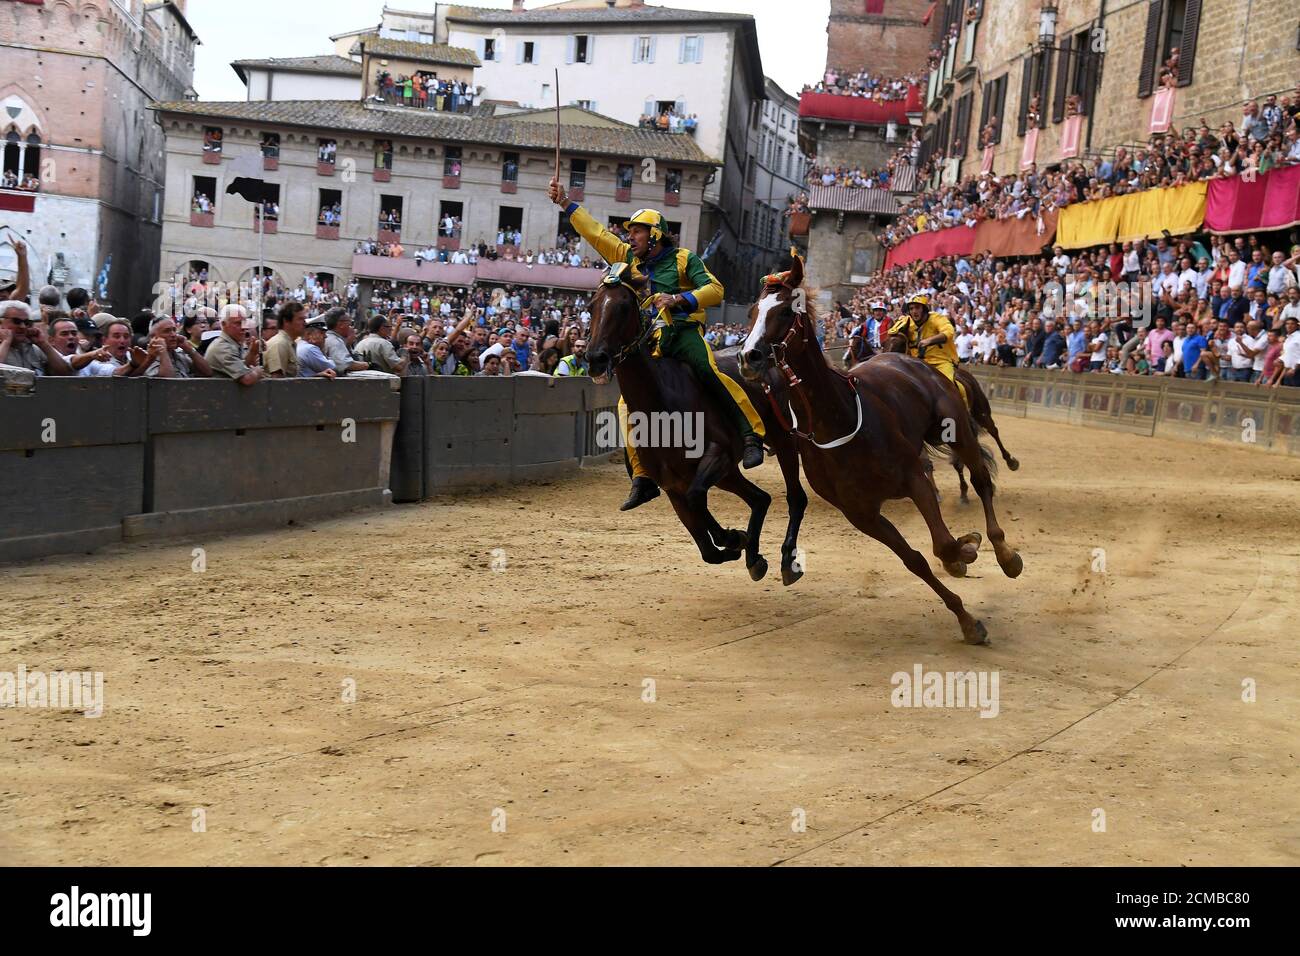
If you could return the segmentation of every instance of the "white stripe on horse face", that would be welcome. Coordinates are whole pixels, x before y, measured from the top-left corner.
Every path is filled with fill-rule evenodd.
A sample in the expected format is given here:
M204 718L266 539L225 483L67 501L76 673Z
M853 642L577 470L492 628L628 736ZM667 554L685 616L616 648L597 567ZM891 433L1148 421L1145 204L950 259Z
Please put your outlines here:
M758 304L758 312L755 324L743 347L745 353L760 348L766 335L766 321L768 313L779 304L779 298L776 292L772 292L763 297Z

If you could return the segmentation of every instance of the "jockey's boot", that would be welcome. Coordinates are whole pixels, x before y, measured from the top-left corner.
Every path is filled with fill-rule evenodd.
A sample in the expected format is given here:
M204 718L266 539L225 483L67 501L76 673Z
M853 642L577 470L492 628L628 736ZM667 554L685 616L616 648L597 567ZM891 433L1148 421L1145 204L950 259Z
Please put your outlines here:
M744 469L751 469L762 464L764 457L763 443L759 436L751 432L745 436L742 464Z
M625 502L620 507L620 511L630 511L660 496L660 488L648 477L635 477L633 481L629 495Z

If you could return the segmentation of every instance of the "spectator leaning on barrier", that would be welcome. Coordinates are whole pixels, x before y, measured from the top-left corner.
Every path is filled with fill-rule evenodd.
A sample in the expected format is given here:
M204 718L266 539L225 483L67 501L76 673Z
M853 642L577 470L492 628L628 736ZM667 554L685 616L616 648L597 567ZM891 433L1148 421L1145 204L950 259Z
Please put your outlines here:
M337 375L344 376L349 372L365 370L369 367L367 363L357 360L351 351L350 343L354 335L351 316L347 310L341 307L334 307L327 311L323 317L326 333L322 350L327 358L332 362Z
M299 369L298 376L302 378L322 377L333 379L336 375L336 369L334 364L321 349L326 336L326 326L323 317L316 317L306 322L302 336L297 341L295 346Z
M260 341L254 333L246 360L243 352L243 344L247 334L245 324L249 314L243 306L228 303L220 312L221 333L209 346L205 357L214 374L236 380L243 386L252 386L263 379L263 369L249 366L257 361Z
M109 316L101 327L104 334L104 346L87 365L82 368L78 374L83 377L125 377L138 374L143 367L143 351L136 349L137 355L133 357L131 344L133 335L130 323L123 319L114 318Z
M405 375L410 359L399 357L390 338L392 331L392 324L387 316L377 316L368 323L368 333L356 347L357 356L368 364L370 368L396 375Z
M151 323L149 332L150 338L148 352L151 360L142 373L145 377L174 378L212 377L212 369L190 340L178 334L175 321L170 317L162 317Z
M285 303L278 311L277 316L279 331L267 342L263 359L263 366L268 376L280 378L297 378L299 369L295 342L300 338L305 327L306 317L305 307L301 302L292 301Z
M67 361L54 347L47 336L43 323L33 315L32 310L25 302L10 300L0 304L0 363L30 370L37 375L70 375L75 374Z

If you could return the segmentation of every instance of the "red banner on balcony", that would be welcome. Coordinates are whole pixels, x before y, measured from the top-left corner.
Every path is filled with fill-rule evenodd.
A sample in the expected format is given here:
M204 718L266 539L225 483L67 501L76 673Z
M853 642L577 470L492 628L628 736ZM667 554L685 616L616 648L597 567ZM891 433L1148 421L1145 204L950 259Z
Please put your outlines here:
M1061 159L1076 158L1079 154L1082 135L1083 116L1074 114L1066 119L1062 130L1061 141Z
M1036 161L1036 154L1039 131L1037 128L1032 128L1027 131L1025 135L1021 161L1020 165L1022 170L1028 170Z
M1149 127L1149 133L1165 133L1170 129L1175 105L1175 89L1168 87L1162 87L1153 95Z
M887 269L895 266L909 264L916 261L931 261L945 256L970 254L974 248L976 229L968 226L957 226L930 232L922 233L908 238L888 252L885 265Z
M886 269L919 261L931 261L946 256L986 253L1001 257L1038 255L1044 246L1051 244L1056 233L1059 212L1051 211L1042 216L983 221L976 226L957 226L910 237L888 252L885 264Z
M1300 223L1300 165L1274 169L1262 174L1255 173L1251 181L1247 181L1248 174L1209 181L1204 224L1209 231L1216 233L1235 233L1289 228Z
M910 86L906 99L878 103L870 98L824 93L806 92L801 95L799 113L801 118L825 119L869 125L885 125L891 121L901 124L907 124L907 112L922 112L919 86Z

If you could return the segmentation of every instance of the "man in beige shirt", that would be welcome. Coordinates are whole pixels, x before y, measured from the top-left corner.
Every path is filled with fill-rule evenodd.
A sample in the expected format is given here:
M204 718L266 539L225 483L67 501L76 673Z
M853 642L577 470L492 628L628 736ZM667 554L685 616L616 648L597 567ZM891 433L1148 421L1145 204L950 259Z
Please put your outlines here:
M261 340L254 335L246 361L243 352L242 343L246 335L243 325L247 315L245 308L235 304L228 304L221 309L221 334L209 345L205 357L214 376L231 378L246 386L254 385L263 378L263 369L251 367L248 362L256 362Z
M296 341L304 332L306 321L306 310L302 302L290 301L281 307L278 313L279 332L267 342L262 366L270 377L294 379L298 377L299 369L296 348Z

